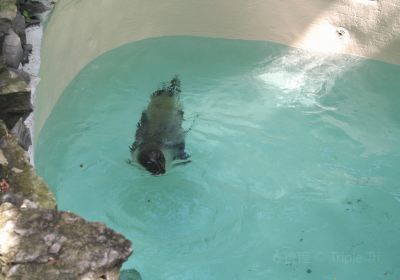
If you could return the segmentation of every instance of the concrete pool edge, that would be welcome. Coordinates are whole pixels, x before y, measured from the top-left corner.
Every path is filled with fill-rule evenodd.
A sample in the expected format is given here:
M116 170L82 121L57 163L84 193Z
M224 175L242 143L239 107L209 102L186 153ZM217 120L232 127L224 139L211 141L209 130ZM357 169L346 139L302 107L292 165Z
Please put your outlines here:
M59 97L67 85L85 65L98 56L114 48L129 42L155 37L177 35L213 37L232 39L271 41L307 50L334 53L343 53L375 59L390 63L400 64L400 57L396 52L400 47L400 18L394 16L400 12L400 1L343 0L328 4L321 0L309 0L285 2L264 1L245 5L240 1L193 1L173 0L165 1L161 4L155 1L121 0L117 2L89 0L85 1L61 0L57 4L49 24L46 29L42 48L44 54L42 58L41 75L42 79L38 89L39 94L36 106L35 119L35 143L46 120ZM61 29L64 36L59 37Z

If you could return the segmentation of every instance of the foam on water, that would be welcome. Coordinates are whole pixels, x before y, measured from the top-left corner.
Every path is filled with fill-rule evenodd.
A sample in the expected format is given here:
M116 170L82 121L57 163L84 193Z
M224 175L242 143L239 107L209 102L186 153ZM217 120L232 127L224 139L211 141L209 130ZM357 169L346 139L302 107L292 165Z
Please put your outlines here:
M104 54L86 67L69 85L48 120L39 138L36 157L38 170L55 192L60 209L73 211L90 220L103 221L132 240L135 253L123 267L137 269L144 279L339 279L395 279L400 276L399 264L400 206L399 202L400 124L399 105L400 67L346 56L327 57L304 52L268 42L263 42L187 37L163 37L129 44ZM186 115L185 128L193 127L187 136L187 148L192 157L192 163L170 169L165 176L151 176L144 171L126 163L129 156L128 146L133 142L136 124L152 93L162 81L168 81L174 74L179 74L182 82L182 101Z

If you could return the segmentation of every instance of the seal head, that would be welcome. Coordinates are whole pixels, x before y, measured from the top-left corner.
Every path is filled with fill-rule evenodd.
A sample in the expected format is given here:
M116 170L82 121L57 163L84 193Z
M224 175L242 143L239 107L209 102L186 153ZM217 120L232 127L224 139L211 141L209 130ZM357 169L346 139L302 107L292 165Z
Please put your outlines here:
M165 158L163 153L160 149L154 148L147 148L149 149L144 149L138 152L138 162L147 170L153 175L158 175L163 174L166 172L165 163Z

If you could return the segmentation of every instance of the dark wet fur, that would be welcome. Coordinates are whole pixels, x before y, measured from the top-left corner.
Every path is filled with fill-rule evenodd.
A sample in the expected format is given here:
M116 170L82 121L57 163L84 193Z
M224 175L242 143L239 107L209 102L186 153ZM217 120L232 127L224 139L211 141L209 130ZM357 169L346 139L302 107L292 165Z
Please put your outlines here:
M178 77L174 77L167 86L165 83L161 88L152 93L150 102L146 110L142 112L141 118L137 125L135 140L130 149L133 156L135 151L139 152L136 160L152 174L155 175L164 174L166 171L166 160L162 150L169 149L173 155L173 159L180 159L185 160L189 157L185 150L185 140L184 142L185 133L182 128L183 116L184 113L179 102L179 96L181 91L180 86L180 81Z
M157 175L164 174L166 170L165 167L165 159L164 155L161 150L156 147L152 148L152 147L148 145L144 145L144 147L139 151L138 156L138 162L143 166L151 173L154 175Z

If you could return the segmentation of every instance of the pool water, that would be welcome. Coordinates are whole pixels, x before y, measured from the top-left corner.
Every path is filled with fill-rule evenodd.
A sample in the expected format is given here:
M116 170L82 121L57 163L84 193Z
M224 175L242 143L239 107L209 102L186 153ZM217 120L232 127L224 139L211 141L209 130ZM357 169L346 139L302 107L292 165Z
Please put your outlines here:
M102 221L134 242L134 254L124 265L124 269L137 269L144 279L218 279L321 280L364 279L400 279L400 171L400 66L347 56L317 55L269 42L265 42L189 37L161 37L128 44L106 53L87 65L70 84L57 104L40 135L36 149L36 162L39 173L45 178L55 193L60 209L73 211L92 221ZM165 176L151 176L144 170L128 164L129 150L141 112L148 104L150 94L164 81L169 81L177 73L182 81L181 101L185 112L184 129L191 129L186 138L187 151L191 154L192 163L170 168Z

